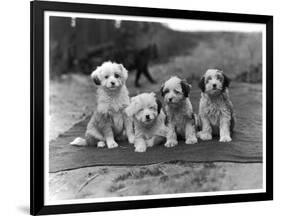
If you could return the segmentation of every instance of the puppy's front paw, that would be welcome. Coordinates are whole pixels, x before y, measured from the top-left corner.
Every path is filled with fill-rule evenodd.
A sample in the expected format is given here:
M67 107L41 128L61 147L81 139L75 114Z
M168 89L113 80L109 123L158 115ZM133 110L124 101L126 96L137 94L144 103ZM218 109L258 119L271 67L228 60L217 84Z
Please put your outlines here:
M230 136L221 136L219 141L222 142L231 142L232 140Z
M97 144L98 149L99 148L102 148L106 146L105 142L103 141L99 141Z
M130 144L134 144L135 136L134 135L130 135L129 137L128 135L128 140Z
M197 137L195 136L191 136L193 137L188 137L185 142L187 144L194 144L198 142Z
M154 139L150 139L146 141L147 145L147 147L153 147L154 143Z
M197 133L197 136L202 140L211 140L212 139L212 135L210 133L201 131Z
M146 145L136 145L135 148L135 152L145 152L146 150Z
M178 142L177 140L167 140L165 144L164 145L165 147L170 148L175 146L179 143Z
M107 142L107 145L109 149L115 148L119 146L118 145L115 141L110 141L112 142Z

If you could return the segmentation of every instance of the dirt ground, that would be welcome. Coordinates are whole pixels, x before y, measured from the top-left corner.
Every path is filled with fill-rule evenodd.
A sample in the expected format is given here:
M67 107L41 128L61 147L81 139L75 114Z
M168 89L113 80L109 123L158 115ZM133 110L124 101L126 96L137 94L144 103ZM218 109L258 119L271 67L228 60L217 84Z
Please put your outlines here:
M50 187L50 199L53 200L104 197L112 197L138 195L169 194L173 193L196 192L221 191L248 189L254 189L261 188L262 184L262 175L261 177L262 164L212 163L189 163L179 162L177 163L165 163L146 166L116 167L92 167L73 170L50 174L49 189Z
M121 166L123 167L112 166L92 167L54 173L50 173L49 186L49 196L51 200L103 197L138 195L161 194L186 192L221 191L227 190L258 189L262 187L262 163L256 163L247 164L237 163L196 163L178 162L176 163L164 163L146 166ZM91 113L95 104L95 88L88 76L70 74L63 76L60 80L50 81L50 132L49 136L50 140L54 139L61 133L69 129L72 125ZM133 87L134 74L130 74L127 85L132 95L145 91L157 91L161 83L170 76L166 71L171 70L178 75L187 74L182 68L172 67L172 62L165 65L156 65L151 68L152 73L159 83L155 85L148 84L144 79L140 80L143 85L141 89L137 89Z

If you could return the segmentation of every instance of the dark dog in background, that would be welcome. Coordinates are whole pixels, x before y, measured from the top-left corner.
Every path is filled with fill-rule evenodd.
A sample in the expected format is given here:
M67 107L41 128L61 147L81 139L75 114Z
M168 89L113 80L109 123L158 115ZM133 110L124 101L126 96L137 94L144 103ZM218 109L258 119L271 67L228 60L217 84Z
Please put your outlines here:
M125 66L128 71L136 70L135 85L137 87L141 87L139 81L142 74L152 83L156 83L149 72L148 66L151 61L158 58L158 51L157 46L154 42L144 48L140 49L130 47L124 48L114 48L114 44L109 44L106 46L101 46L92 50L87 53L84 58L79 59L78 63L80 69L83 73L88 74L98 65L100 65L103 61L107 61L109 60L121 63Z
M149 72L148 66L150 61L155 59L158 58L158 52L156 44L150 44L150 45L136 52L134 58L134 65L131 65L134 67L129 67L129 71L131 69L136 69L135 85L136 87L140 87L141 86L139 82L139 80L142 74L152 83L156 83L156 81L154 80Z
M151 75L148 68L151 61L157 59L158 57L158 52L157 45L153 43L141 49L133 48L132 47L128 48L119 49L115 51L113 55L113 59L117 62L121 63L122 62L129 72L136 70L135 80L134 83L136 87L141 87L140 82L140 78L142 74L152 83L156 83L156 82Z

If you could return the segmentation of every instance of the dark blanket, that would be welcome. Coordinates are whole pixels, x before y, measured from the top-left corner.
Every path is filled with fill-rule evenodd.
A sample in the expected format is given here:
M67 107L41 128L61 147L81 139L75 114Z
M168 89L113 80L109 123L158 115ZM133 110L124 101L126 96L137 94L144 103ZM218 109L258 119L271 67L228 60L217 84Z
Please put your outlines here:
M98 148L92 146L88 147L79 147L68 145L77 137L84 137L86 126L89 120L89 117L76 124L68 131L60 135L57 139L50 142L49 151L49 171L54 172L91 166L110 165L146 165L155 163L176 161L199 162L241 162L245 163L258 162L262 162L262 116L261 93L260 88L250 87L245 87L243 90L239 89L239 93L235 93L235 87L231 91L231 97L234 104L237 120L233 136L233 141L230 143L219 143L217 138L211 141L199 141L199 143L192 145L185 145L184 141L180 141L178 146L171 148L166 148L162 145L155 146L147 149L146 153L134 153L134 146L124 142L119 142L119 147L114 149ZM196 91L191 99L195 107L196 111L198 106L199 91Z

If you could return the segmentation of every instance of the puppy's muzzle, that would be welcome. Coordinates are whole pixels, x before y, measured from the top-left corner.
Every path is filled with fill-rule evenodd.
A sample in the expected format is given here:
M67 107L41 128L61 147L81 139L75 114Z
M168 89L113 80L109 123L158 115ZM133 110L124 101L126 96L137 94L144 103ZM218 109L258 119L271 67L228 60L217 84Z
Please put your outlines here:
M146 120L150 120L150 116L148 115L145 116Z
M217 84L213 84L213 88L214 90L217 89Z
M171 98L167 98L167 103L171 105L175 105L176 103L176 102L173 97L169 97Z
M118 88L119 87L117 83L113 81L110 81L108 86L110 90L111 88L112 90Z
M154 117L153 119L150 115L146 115L143 117L145 117L143 121L143 123L148 124L152 124L150 123L154 122Z

